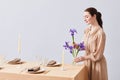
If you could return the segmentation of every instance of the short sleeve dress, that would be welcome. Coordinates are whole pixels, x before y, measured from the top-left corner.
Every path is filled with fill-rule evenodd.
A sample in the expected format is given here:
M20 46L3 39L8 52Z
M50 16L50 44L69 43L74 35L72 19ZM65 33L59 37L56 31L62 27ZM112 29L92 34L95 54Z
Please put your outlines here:
M90 59L89 60L85 60L85 64L88 70L88 74L89 80L108 80L107 69L107 65L106 60L103 53L104 53L105 44L106 38L106 36L103 29L101 27L97 27L92 30L91 31L91 27L89 27L85 29L84 34L85 51L86 54L84 55L89 55L90 57Z

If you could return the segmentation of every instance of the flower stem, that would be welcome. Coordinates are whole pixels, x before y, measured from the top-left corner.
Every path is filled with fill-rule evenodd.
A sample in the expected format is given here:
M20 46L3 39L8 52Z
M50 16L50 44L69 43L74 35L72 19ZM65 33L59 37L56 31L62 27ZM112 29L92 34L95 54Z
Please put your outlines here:
M73 45L74 43L74 34L72 37Z

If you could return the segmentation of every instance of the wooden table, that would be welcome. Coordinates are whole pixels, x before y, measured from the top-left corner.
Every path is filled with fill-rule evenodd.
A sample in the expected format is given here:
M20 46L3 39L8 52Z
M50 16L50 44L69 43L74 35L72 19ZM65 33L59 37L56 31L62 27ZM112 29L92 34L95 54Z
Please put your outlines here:
M0 80L88 80L86 68L84 65L77 65L65 64L64 66L65 70L61 70L61 66L59 67L48 67L42 66L40 67L45 69L45 72L38 74L31 74L27 72L27 70L29 67L36 66L35 63L28 62L21 65L13 65L7 64L3 65L3 69L0 70Z

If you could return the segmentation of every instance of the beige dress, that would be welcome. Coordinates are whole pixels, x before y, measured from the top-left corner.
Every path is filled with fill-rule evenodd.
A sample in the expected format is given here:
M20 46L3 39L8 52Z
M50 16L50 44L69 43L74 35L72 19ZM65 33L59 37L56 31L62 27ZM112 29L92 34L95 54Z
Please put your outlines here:
M84 40L86 51L85 49L86 55L89 55L90 57L90 59L89 60L85 60L85 65L86 65L88 70L88 74L89 80L108 80L107 71L107 65L106 60L103 53L104 53L105 43L106 37L104 32L102 28L98 27L96 27L91 30L91 27L89 27L85 29L84 36Z

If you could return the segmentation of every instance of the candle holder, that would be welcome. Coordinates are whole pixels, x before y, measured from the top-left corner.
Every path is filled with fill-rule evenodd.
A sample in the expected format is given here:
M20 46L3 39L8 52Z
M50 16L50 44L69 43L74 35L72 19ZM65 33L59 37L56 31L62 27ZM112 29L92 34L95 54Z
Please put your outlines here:
M66 70L64 66L62 64L61 70L64 71Z
M61 58L62 62L61 70L64 71L65 71L64 64L65 55L64 50L63 50Z

